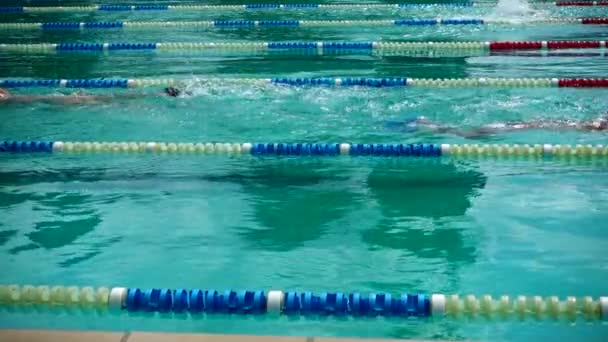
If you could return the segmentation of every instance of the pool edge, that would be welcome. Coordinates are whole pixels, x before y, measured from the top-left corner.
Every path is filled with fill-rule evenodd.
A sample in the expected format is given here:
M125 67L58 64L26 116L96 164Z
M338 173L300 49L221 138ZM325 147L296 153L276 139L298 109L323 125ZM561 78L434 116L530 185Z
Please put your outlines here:
M186 342L258 342L266 341L275 342L375 342L399 341L423 342L424 340L369 339L347 338L311 337L267 336L239 335L226 335L204 334L180 333L165 333L133 331L121 332L95 331L63 330L40 330L0 329L0 341L21 342L72 342L76 341L99 342L151 342L164 341L169 342L173 341Z

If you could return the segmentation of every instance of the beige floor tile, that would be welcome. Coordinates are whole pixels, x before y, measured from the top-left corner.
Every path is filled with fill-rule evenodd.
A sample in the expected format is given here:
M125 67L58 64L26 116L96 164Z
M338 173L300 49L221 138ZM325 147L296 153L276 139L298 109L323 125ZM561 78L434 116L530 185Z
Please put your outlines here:
M0 329L0 341L5 342L77 342L81 341L94 342L120 342L123 335L123 333L96 332L72 331L62 331L40 330L8 330Z
M402 342L406 341L415 342L424 342L419 340L399 340L377 339L363 339L317 338L295 337L267 336L225 335L189 334L175 334L143 332L135 332L128 334L116 332L67 331L39 330L4 330L0 329L0 342L78 342L82 341L89 342Z
M313 342L442 342L440 341L415 340L403 339L376 339L364 338L360 339L352 338L354 339L346 338L334 338L316 337Z
M306 338L298 337L250 336L240 335L216 335L194 334L170 334L137 332L133 332L126 342L208 342L306 342Z

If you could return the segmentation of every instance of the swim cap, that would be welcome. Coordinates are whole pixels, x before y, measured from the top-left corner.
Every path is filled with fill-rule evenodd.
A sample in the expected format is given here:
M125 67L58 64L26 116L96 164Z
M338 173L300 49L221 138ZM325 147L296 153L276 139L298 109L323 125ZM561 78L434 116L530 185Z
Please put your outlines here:
M608 129L608 118L604 117L602 117L597 119L592 122L592 126L594 129L603 130Z
M6 90L2 88L0 88L0 100L8 99L10 97L10 93Z
M180 95L181 91L178 89L174 87L169 87L165 88L165 93L169 96L173 97L177 97Z

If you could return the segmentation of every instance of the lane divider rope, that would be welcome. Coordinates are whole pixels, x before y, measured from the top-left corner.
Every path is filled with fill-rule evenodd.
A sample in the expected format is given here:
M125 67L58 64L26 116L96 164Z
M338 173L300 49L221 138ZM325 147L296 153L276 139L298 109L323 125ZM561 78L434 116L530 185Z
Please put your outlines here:
M489 6L494 6L494 4L486 3L460 2L453 2L449 3L426 3L386 4L371 3L367 4L277 4L246 4L224 5L147 5L102 5L80 6L48 6L0 7L0 13L43 12L54 12L58 11L63 12L119 11L154 11L177 10L195 11L206 10L212 11L215 10L294 10L317 9L388 9L427 8Z
M378 41L356 42L322 42L305 41L287 42L199 42L177 43L47 43L25 44L0 44L0 51L19 52L68 52L72 51L85 52L116 51L124 50L137 51L147 51L151 50L168 51L202 50L204 51L260 53L285 52L303 54L362 54L389 55L409 53L424 53L461 52L470 55L488 55L492 53L502 53L510 51L541 51L571 49L599 49L603 52L606 48L606 40L588 40L586 41L492 41L428 42L404 41L392 42Z
M434 79L393 77L378 78L368 77L344 77L340 78L316 77L278 78L203 78L181 79L170 78L146 79L29 79L0 79L0 87L9 88L52 87L81 88L130 88L150 86L176 86L196 83L205 84L246 85L259 86L271 84L294 86L352 86L375 87L379 88L386 87L491 87L518 88L528 87L575 88L601 88L608 87L608 78L484 78Z
M608 157L608 146L600 145L537 144L372 144L326 143L189 143L141 142L99 142L95 141L85 142L41 141L0 141L0 153L50 153L54 152L75 153L85 152L96 153L180 153L249 154L255 156L364 156L387 157L439 157L443 156L458 157L533 157L537 158L548 157L561 157L604 158Z
M557 6L563 6L561 7L568 6L608 6L608 1L562 1L553 3Z
M0 13L45 12L80 12L103 11L154 11L177 10L195 11L208 10L294 10L317 9L408 9L437 8L470 7L492 7L496 6L496 2L466 2L418 3L390 4L367 3L359 4L248 4L222 5L162 5L158 4L146 5L102 5L80 6L28 6L0 7ZM557 6L561 7L570 6L608 6L608 1L559 1L545 3L541 2L535 3L534 6Z
M114 29L118 28L191 27L220 28L280 27L296 28L301 27L357 27L372 26L376 27L385 26L425 26L448 25L473 25L496 24L513 24L512 21L500 19L460 18L432 18L428 19L405 19L383 20L262 20L258 21L246 20L185 21L142 21L86 22L55 22L33 23L0 23L0 29L15 30L38 29L52 30L77 29ZM593 18L548 18L529 21L524 24L575 24L598 25L608 24L608 18Z
M598 321L608 319L608 297L604 296L595 298L588 296L581 297L569 296L564 299L554 296L502 296L495 298L490 295L477 296L473 295L416 294L362 293L327 292L315 293L308 291L301 292L273 290L218 291L211 289L189 289L106 287L95 288L91 287L62 286L0 285L0 306L29 306L83 309L99 308L111 311L187 314L193 315L208 314L313 316L393 317L406 318L445 317L456 318L500 320L512 319L527 320Z

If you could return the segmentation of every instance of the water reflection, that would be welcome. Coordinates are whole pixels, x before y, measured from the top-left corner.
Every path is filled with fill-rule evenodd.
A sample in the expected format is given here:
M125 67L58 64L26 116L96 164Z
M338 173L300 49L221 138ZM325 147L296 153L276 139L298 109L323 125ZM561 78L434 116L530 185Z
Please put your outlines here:
M8 171L0 172L0 185L4 185L13 187L20 186L26 186L41 183L67 182L71 181L88 182L94 182L104 179L108 172L108 168L98 167L64 167L66 168L24 170ZM33 197L33 194L18 192L11 192L3 191L0 197L0 208L20 203Z
M255 248L274 250L291 250L308 241L319 239L332 223L344 218L362 208L371 209L369 219L355 224L355 229L362 229L362 240L373 249L377 247L406 250L422 258L442 257L451 262L473 262L475 253L475 247L466 246L462 231L456 228L448 218L463 216L471 204L471 200L486 184L486 177L478 171L440 162L417 161L377 163L370 168L362 167L355 169L316 161L306 164L268 164L250 168L226 179L238 180L246 194L252 196L254 227L239 227L238 232ZM379 220L375 221L373 211L378 211Z
M94 209L95 201L92 195L77 193L51 192L45 194L33 196L29 199L34 200L34 211L44 213L44 218L34 223L34 230L24 235L29 239L29 242L13 248L8 252L14 254L42 248L49 250L73 246L78 239L93 232L103 220L97 209ZM108 246L106 242L94 244L93 248L87 249L79 248L75 253L61 254L67 256L67 260L60 261L60 266L67 266L87 260L100 253L101 247Z
M23 193L16 191L11 190L5 187L0 187L0 210L6 211L8 209L14 206L24 203L29 200L34 196L29 193ZM8 229L6 230L0 230L0 246L4 245L17 236L18 230L16 229ZM0 184L2 184L6 181L4 177L5 172L0 172ZM0 222L0 228L4 227L6 223ZM13 227L7 227L10 228L15 228Z
M18 204L22 203L30 199L32 195L28 193L22 193L15 191L11 191L0 188L0 209L5 209ZM0 172L0 179L3 179L3 176L8 174ZM0 180L0 184L2 184L3 180Z
M410 163L397 168L376 168L368 175L367 183L371 198L377 203L382 216L379 223L372 229L362 232L362 239L372 248L379 247L412 251L417 257L428 258L442 257L451 262L473 262L476 248L465 245L462 231L453 227L448 227L445 218L463 216L471 204L471 199L485 186L487 178L479 172L469 169L463 169L453 164L440 163L421 165Z
M1 246L7 243L10 239L11 238L17 234L17 230L12 229L14 230L4 230L0 231L0 246ZM0 226L2 226L1 223Z
M345 216L351 211L357 195L344 187L349 178L345 176L335 176L340 174L339 169L321 160L290 162L265 160L263 164L249 168L238 176L245 192L253 198L253 217L256 227L241 227L237 228L239 234L255 248L284 251L300 247L304 242L319 239L328 228L329 224Z

